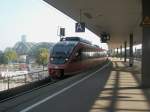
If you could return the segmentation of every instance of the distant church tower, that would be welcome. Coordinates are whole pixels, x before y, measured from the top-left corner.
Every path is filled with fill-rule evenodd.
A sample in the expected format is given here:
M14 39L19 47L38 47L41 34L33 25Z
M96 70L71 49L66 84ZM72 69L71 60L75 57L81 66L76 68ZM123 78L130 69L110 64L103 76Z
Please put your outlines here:
M26 41L26 35L22 35L21 38L21 42L25 43Z

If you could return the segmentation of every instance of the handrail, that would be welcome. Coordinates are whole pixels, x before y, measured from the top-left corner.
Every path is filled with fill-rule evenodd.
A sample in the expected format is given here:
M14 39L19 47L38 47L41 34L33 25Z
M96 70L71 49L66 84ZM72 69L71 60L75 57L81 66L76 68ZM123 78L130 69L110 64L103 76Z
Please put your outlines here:
M41 71L31 72L19 75L12 76L2 77L0 79L0 84L1 88L0 86L0 91L9 90L10 88L14 88L19 86L28 84L33 82L42 80L48 77L49 76L48 74L48 70L43 70Z

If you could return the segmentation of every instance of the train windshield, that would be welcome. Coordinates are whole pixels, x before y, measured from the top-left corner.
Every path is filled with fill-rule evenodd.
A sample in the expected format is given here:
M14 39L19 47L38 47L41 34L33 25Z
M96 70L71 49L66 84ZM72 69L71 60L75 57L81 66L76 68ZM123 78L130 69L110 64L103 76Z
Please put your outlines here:
M51 62L51 63L56 64L61 64L65 63L66 58L70 58L69 57L72 51L76 44L74 41L73 43L67 42L61 42L63 43L59 43L54 46L53 49L51 56L53 59Z

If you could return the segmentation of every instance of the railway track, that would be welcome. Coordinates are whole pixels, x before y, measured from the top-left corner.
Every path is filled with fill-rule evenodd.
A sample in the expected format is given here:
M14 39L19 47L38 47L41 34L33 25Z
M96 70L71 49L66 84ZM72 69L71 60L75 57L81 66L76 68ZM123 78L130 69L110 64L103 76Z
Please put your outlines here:
M56 83L60 81L62 81L70 77L65 77L61 79L53 79L49 81L49 82L44 84L37 87L33 87L32 89L22 92L19 93L10 97L7 97L3 99L4 98L0 98L0 103L4 102L11 99L15 98L19 96L22 96L23 95L31 92L42 88Z

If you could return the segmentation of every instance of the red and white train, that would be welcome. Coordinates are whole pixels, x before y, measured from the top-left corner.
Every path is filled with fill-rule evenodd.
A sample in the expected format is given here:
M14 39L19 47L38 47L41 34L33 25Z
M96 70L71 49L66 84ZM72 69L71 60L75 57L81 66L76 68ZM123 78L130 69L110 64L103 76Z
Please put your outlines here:
M61 40L61 41L55 44L53 48L50 53L49 62L48 67L49 75L54 78L60 78L64 76L65 75L72 75L78 73L82 71L100 64L107 60L107 55L106 50L102 49L97 46L92 45L90 42L79 37L67 37L62 39Z

